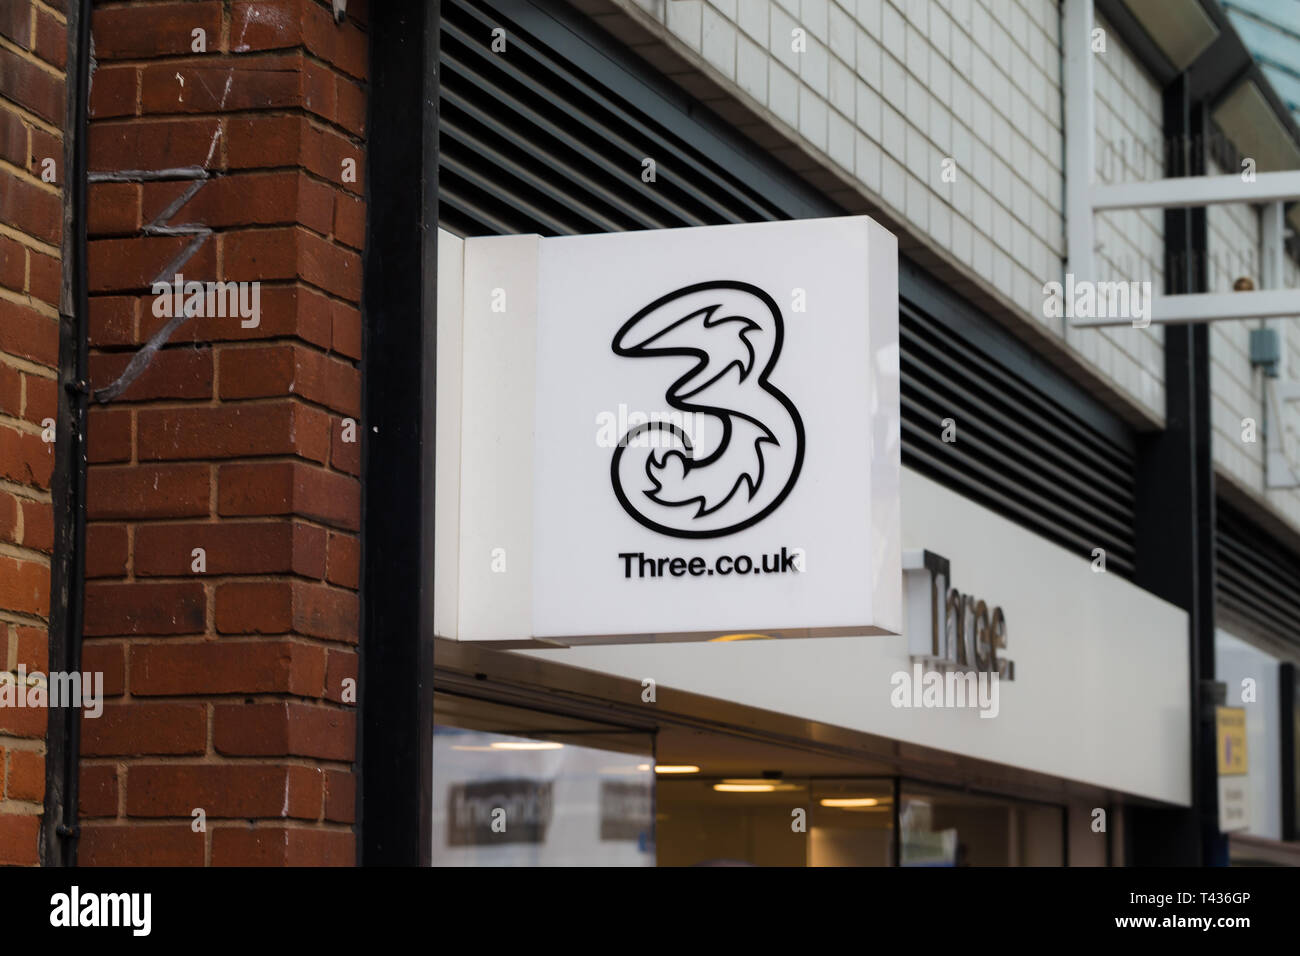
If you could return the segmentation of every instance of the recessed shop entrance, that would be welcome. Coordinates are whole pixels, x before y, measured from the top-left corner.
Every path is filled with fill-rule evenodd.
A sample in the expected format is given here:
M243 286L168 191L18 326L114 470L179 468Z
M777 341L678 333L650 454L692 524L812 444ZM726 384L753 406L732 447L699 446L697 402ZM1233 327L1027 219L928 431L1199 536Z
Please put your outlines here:
M751 733L733 733L667 718L654 727L625 722L615 708L581 707L566 713L491 698L509 696L507 689L480 680L486 695L435 692L433 865L776 866L1051 866L1065 863L1065 807L899 776L878 760L820 752L810 739L804 745Z

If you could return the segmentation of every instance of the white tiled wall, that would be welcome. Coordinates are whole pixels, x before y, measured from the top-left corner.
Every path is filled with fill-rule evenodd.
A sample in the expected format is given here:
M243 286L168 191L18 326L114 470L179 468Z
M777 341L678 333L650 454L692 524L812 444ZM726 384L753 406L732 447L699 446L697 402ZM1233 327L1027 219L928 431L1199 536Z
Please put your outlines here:
M1106 50L1095 55L1095 160L1096 182L1108 184L1158 179L1164 175L1161 92L1134 56L1103 18L1095 21L1106 33ZM1101 329L1067 329L1067 340L1104 373L1121 385L1124 392L1161 417L1164 413L1163 329L1155 325L1140 330L1130 326ZM1162 293L1164 281L1163 213L1157 209L1100 213L1094 221L1096 248L1093 260L1095 278L1100 281L1150 281L1153 293Z
M1063 320L1043 316L1043 283L1061 279L1064 254L1062 84L1059 3L1050 0L634 0L722 76L787 127L802 148L818 153L869 190L920 240L945 251L1013 303L1024 320L1050 329L1151 416L1164 418L1162 338L1159 330L1066 331ZM1160 93L1114 36L1097 70L1099 124L1108 142L1153 143L1160 135ZM1131 214L1138 226L1117 215L1102 225L1104 280L1131 266L1160 282L1160 215ZM955 162L956 182L943 181L944 160ZM807 48L800 53L792 47L800 29Z

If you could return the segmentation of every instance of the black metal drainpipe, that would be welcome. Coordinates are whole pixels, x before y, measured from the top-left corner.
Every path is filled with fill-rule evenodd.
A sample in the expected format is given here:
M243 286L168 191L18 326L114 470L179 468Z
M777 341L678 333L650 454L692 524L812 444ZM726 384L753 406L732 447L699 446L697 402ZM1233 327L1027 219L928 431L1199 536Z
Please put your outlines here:
M84 593L86 452L88 393L87 280L87 166L86 135L91 64L91 0L79 0L68 9L68 91L64 146L65 192L62 247L64 266L60 303L59 389L54 468L51 489L55 523L55 543L51 566L51 602L49 632L49 669L71 673L80 672ZM77 852L80 727L79 707L50 708L47 736L46 792L41 840L41 859L44 865L74 866Z

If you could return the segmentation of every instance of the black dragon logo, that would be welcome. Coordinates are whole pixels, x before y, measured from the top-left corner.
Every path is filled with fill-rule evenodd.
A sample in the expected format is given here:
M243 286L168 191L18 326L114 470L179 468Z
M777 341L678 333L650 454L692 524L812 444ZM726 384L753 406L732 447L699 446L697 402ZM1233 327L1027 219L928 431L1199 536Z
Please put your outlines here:
M783 320L777 303L759 287L736 280L697 283L671 292L640 310L619 329L611 346L617 355L634 358L657 357L689 360L689 367L669 385L665 395L668 406L696 421L703 415L721 426L708 429L708 442L672 421L652 420L627 429L613 455L610 473L615 494L626 512L641 524L662 534L687 538L709 538L730 534L755 524L776 509L790 493L802 468L805 440L803 425L794 403L769 382L783 343Z

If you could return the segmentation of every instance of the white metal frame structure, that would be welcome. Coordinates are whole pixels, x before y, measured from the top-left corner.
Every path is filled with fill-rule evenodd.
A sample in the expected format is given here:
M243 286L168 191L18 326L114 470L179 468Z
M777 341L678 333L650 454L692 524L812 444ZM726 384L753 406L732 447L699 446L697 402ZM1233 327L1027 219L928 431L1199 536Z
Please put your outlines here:
M1291 402L1300 402L1300 382L1284 381L1275 381L1270 389L1266 384L1263 430L1265 457L1265 487L1269 489L1283 489L1300 487L1300 477L1285 454L1284 432L1281 423L1282 410Z
M1248 181L1240 174L1183 177L1102 186L1095 183L1095 67L1091 45L1095 21L1093 0L1065 0L1064 34L1066 39L1065 92L1067 272L1078 280L1093 280L1094 214L1121 209L1179 208L1238 203L1265 204L1266 210L1263 240L1265 265L1262 290L1243 292L1154 295L1149 322L1168 324L1279 317L1300 315L1300 290L1282 289L1283 202L1300 199L1300 170L1258 173ZM1075 328L1131 325L1131 317L1075 318L1071 323Z
M1095 213L1129 209L1164 209L1247 203L1263 206L1261 237L1261 290L1152 296L1149 321L1124 316L1080 317L1070 319L1073 328L1088 328L1244 320L1300 316L1300 289L1284 289L1284 202L1300 199L1300 170L1212 176L1171 177L1154 181L1101 185L1095 182L1095 68L1092 44L1095 25L1094 0L1064 0L1063 34L1066 46L1064 86L1067 272L1076 280L1094 280ZM1265 444L1265 487L1271 489L1300 487L1300 478L1286 456L1280 415L1289 402L1300 402L1300 382L1265 379L1263 437Z

